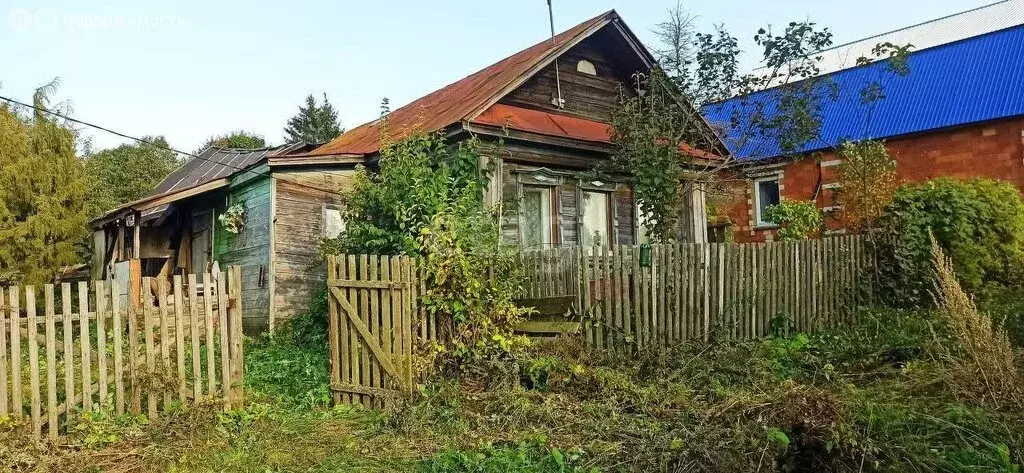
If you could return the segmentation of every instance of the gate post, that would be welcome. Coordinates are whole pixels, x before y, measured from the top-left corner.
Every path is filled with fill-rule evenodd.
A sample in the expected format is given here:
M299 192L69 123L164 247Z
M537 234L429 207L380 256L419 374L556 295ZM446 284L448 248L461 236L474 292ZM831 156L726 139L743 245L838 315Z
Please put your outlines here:
M241 295L241 266L231 266L227 271L229 296L228 313L231 339L230 346L230 364L232 385L230 403L237 408L242 406L244 397L244 373L242 300Z

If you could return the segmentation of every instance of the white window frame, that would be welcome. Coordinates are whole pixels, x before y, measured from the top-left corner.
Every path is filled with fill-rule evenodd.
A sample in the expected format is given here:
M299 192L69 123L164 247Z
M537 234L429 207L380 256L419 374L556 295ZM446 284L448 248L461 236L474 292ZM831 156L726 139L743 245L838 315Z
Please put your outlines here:
M557 246L557 234L554 227L558 217L556 209L556 186L544 184L521 184L521 198L525 198L525 194L529 191L539 191L546 195L546 199L542 196L541 203L541 221L543 230L541 243L538 248L552 248ZM521 231L525 227L526 217L525 212L521 210L519 224L521 233L523 240L523 245L525 245L525 234ZM536 248L526 248L529 249L538 249Z
M604 199L605 205L605 211L606 227L603 232L605 237L600 246L605 246L612 247L615 243L615 226L614 203L614 190L586 188L581 188L580 195L579 211L580 217L580 234L578 238L579 244L584 246L593 247L594 245L585 243L586 236L585 226L587 194L591 194L599 196Z
M760 184L764 182L775 182L778 188L779 202L782 202L782 175L769 175L771 176L762 177L754 179L754 187L753 191L754 197L753 201L754 207L755 228L777 228L776 224L765 221L761 211L761 188Z
M341 206L330 204L322 204L322 221L321 236L331 239L336 238L347 230L347 222L341 217L340 222L341 226L337 235L331 236L328 232L328 211L334 211L339 213L339 218L342 211Z

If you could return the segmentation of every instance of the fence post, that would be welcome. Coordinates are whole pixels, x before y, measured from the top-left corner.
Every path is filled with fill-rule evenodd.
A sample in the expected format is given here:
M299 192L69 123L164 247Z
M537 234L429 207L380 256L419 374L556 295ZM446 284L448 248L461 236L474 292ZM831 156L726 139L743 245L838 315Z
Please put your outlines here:
M228 288L230 300L228 310L231 341L230 345L231 391L231 402L234 407L241 407L244 399L244 387L243 320L241 290L241 266L230 266L228 273Z

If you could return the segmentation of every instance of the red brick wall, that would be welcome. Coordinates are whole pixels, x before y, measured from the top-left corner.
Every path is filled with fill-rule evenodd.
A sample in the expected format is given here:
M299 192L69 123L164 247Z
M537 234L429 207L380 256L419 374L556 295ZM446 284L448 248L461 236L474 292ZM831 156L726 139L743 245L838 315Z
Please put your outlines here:
M889 151L897 160L900 179L906 182L916 182L942 176L962 178L984 177L1010 181L1024 192L1024 117L932 132L887 140ZM810 200L813 196L820 177L823 184L835 183L837 167L827 165L836 158L832 151L805 157L788 163L782 168L781 193L784 200ZM733 223L735 242L758 242L773 239L775 231L755 228L753 224L753 182L749 182L731 187L732 196L721 206ZM820 208L826 209L832 205L832 190L822 188L816 202Z

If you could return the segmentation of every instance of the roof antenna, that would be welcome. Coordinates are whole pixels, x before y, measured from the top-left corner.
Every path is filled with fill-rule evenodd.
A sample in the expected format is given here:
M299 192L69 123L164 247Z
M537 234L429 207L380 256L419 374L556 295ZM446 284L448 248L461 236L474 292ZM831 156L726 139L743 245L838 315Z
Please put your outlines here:
M562 95L560 80L560 74L558 64L558 57L556 56L554 60L555 77L556 81L557 96L552 98L551 103L560 109L564 108L565 104L565 101ZM549 11L549 18L552 43L553 46L555 43L555 31L553 13L552 0L547 0L547 3Z

